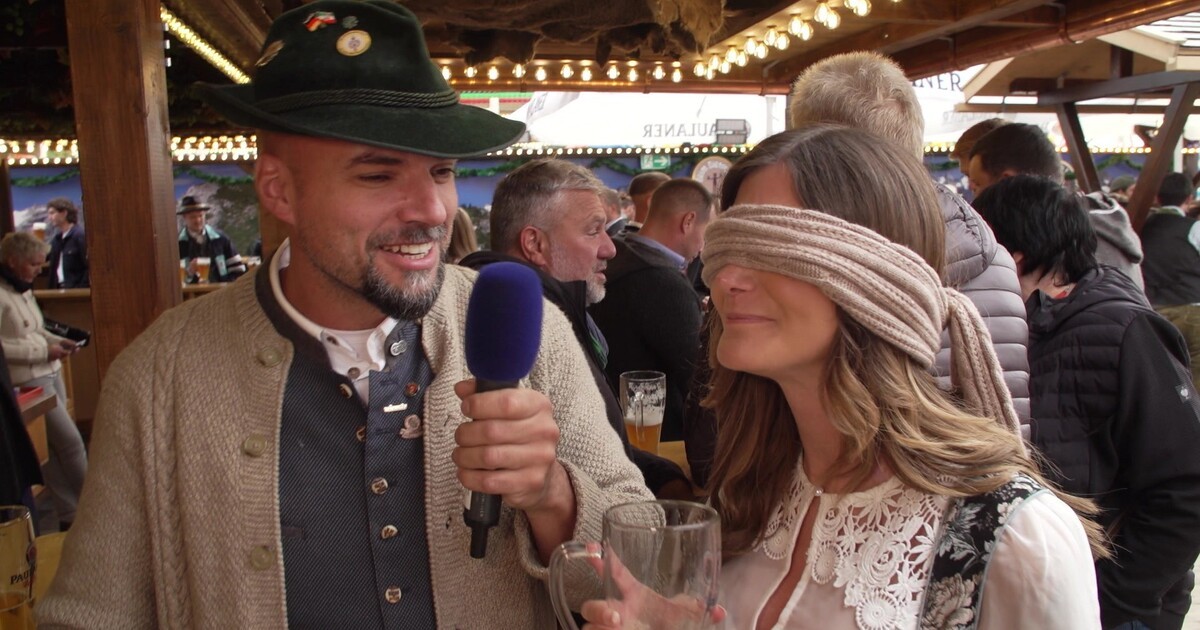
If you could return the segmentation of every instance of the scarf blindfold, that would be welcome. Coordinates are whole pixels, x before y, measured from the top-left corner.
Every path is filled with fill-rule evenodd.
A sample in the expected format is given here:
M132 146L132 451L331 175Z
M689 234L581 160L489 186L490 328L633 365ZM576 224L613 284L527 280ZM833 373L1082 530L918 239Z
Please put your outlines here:
M933 367L943 328L950 328L951 380L975 412L997 420L1019 436L1019 422L989 335L979 313L967 297L953 289L943 287L936 271L910 249L892 242L869 229L818 211L771 205L736 205L725 211L707 228L703 253L703 280L711 286L717 272L727 264L784 275L814 285L853 319L880 338L905 353L925 369Z

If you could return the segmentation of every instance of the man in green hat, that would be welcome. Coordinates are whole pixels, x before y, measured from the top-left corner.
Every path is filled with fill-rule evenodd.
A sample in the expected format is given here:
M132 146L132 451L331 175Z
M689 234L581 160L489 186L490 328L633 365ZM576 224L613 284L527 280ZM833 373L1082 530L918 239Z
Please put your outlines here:
M549 553L567 539L600 540L602 513L612 505L651 497L605 419L603 402L570 327L558 309L546 308L538 359L524 387L476 394L463 355L465 308L476 274L442 262L456 205L455 159L505 147L522 133L523 125L462 104L429 58L419 22L411 12L387 0L322 0L281 15L269 30L253 84L199 87L202 97L233 122L259 130L255 185L263 208L288 225L289 238L260 270L229 288L166 313L112 364L97 415L91 476L53 590L37 607L41 623L71 627L356 628L549 628L555 624L543 583ZM468 557L470 532L463 522L463 488L502 495L504 508L483 560ZM581 600L592 577L581 571L571 587Z

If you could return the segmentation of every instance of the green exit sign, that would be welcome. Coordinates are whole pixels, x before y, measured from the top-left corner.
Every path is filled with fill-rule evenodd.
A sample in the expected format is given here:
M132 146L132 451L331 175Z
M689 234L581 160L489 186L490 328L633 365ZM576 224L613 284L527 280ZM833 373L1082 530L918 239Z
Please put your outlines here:
M671 156L662 154L644 154L640 156L641 170L665 170L669 168L671 164Z

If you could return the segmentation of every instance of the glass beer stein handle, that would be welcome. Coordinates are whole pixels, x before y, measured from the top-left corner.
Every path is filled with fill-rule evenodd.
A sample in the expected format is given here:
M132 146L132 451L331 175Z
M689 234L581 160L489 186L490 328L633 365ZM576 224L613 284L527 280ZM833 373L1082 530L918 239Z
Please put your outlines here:
M564 581L567 570L567 565L573 561L593 559L599 559L603 556L600 550L589 550L585 544L573 540L564 543L555 550L551 558L549 566L549 591L555 612L561 626L569 630L580 630L573 618L571 610L568 603Z

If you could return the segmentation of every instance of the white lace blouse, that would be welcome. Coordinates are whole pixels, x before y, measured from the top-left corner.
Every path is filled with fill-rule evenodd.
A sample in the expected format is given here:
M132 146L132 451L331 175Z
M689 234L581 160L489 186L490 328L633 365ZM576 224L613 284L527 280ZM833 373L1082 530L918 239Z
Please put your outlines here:
M721 571L722 600L728 611L726 628L750 630L789 569L799 527L810 505L817 510L805 570L773 630L916 628L948 498L907 488L895 477L864 491L839 496L820 492L799 467L790 495L777 509L762 540L752 552L727 562ZM1043 492L1020 504L1000 536L985 577L979 628L1100 628L1095 570L1086 536L1076 514L1052 493Z

